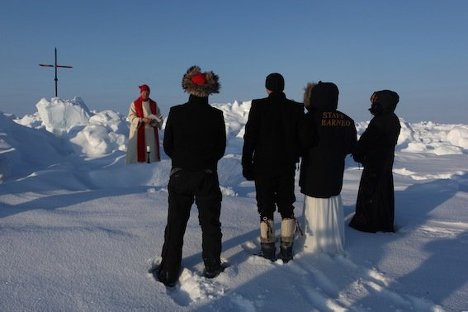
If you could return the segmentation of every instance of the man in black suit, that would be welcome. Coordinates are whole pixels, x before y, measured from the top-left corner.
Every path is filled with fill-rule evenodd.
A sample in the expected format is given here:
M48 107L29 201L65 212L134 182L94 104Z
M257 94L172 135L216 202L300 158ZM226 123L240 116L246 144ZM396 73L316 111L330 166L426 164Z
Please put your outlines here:
M300 150L298 136L298 127L304 115L303 104L287 99L284 93L284 78L279 72L267 75L265 85L269 97L252 100L248 120L245 127L243 153L242 158L243 174L246 179L255 181L257 205L260 218L261 255L271 260L276 260L275 234L273 219L273 214L277 207L282 219L281 226L281 240L279 256L285 263L292 259L292 248L296 226L296 221L294 215L295 189L295 169L299 160Z
M188 102L171 108L166 123L163 145L165 153L172 159L172 168L168 188L168 216L162 251L162 261L157 274L159 281L170 287L174 286L180 276L183 243L183 239L190 213L191 206L195 202L199 211L199 221L202 231L202 255L205 266L204 277L213 278L222 273L223 267L220 260L222 235L221 230L220 215L222 195L219 186L217 171L217 163L224 155L226 144L226 136L223 112L208 104L208 95L219 92L218 76L211 72L202 72L198 66L191 66L181 80L183 89L190 94Z

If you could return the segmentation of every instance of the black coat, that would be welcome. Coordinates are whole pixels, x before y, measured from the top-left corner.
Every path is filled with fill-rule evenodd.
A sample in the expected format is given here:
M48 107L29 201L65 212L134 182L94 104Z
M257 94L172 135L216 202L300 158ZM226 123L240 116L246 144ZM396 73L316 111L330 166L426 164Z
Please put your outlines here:
M308 112L301 126L300 132L301 144L303 148L299 185L302 193L310 197L325 198L339 195L342 189L346 155L351 153L357 141L357 135L354 121L348 116L332 107L325 107L321 109L315 109Z
M258 175L265 176L285 173L295 169L295 164L299 161L300 151L298 136L298 127L304 115L304 111L303 104L287 99L284 93L271 93L267 98L257 99L253 100L251 106L247 122L245 128L242 162L244 176L248 179L253 179L253 177Z
M166 124L163 144L165 153L172 159L172 168L180 168L192 171L207 169L217 171L217 162L223 157L226 146L226 133L224 119L222 111L209 105L207 97L198 97L190 95L188 103L171 107Z
M356 161L362 163L364 168L361 178L356 205L356 211L355 215L351 221L350 226L361 231L372 232L382 231L393 232L394 214L394 188L392 171L394 160L394 153L400 131L400 125L398 117L393 113L393 109L382 113L378 113L370 122L367 128L360 138L353 156Z

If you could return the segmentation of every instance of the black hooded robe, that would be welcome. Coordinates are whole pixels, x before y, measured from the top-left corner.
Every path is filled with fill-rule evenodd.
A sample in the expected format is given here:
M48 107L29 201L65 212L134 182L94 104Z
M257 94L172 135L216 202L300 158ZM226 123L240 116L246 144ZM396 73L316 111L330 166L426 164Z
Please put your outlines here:
M360 182L356 205L356 211L350 223L350 226L361 231L374 233L379 231L388 232L394 232L394 189L392 169L393 167L395 146L397 142L400 131L400 125L398 117L393 113L393 109L380 112L371 120L368 127L359 139L353 158L358 162L362 163L364 167Z

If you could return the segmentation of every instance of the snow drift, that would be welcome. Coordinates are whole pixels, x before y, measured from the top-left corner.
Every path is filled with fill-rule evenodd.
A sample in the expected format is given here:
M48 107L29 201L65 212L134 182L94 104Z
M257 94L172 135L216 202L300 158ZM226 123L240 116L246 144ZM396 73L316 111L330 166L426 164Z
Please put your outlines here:
M185 235L183 271L178 285L170 291L153 279L148 270L159 258L167 213L167 183L171 162L164 154L161 163L125 165L125 152L128 129L126 117L110 110L98 112L89 110L82 100L54 98L50 101L42 99L36 113L18 118L0 112L0 272L0 311L290 311L460 311L468 309L468 259L465 252L468 242L468 183L467 148L468 126L463 124L409 123L401 119L402 129L397 148L394 170L396 206L396 233L361 233L346 227L346 255L336 257L299 252L291 263L271 262L251 256L259 247L254 183L243 180L240 161L244 128L251 102L214 105L224 111L228 140L227 150L218 167L223 196L221 221L223 233L223 258L231 264L217 279L209 280L202 277L201 234L194 209ZM342 193L346 223L353 214L361 170L357 164L348 158ZM297 190L296 217L301 218L303 197ZM358 133L362 133L369 122L357 122Z

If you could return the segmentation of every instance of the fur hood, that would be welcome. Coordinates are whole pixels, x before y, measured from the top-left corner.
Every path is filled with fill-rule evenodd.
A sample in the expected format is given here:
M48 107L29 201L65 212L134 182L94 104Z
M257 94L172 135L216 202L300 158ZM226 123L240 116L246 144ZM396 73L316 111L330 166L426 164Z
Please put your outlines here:
M304 104L307 110L333 111L337 109L338 105L338 97L339 93L338 88L334 83L328 82L324 82L320 81L317 83L308 83L305 88L304 99Z
M190 67L184 75L182 79L182 87L184 91L190 94L200 97L206 97L214 93L219 93L220 85L219 81L219 77L211 71L206 72L202 72L199 66L194 65Z

